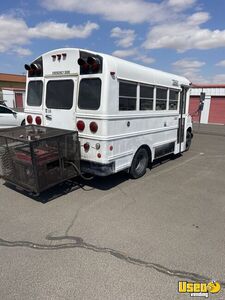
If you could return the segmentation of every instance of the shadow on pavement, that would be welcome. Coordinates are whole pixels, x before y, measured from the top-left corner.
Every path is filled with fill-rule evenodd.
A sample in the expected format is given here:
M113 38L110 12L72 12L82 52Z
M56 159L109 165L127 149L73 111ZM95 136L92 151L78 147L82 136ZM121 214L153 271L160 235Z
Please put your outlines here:
M101 177L97 176L90 180L85 180L79 177L66 181L51 188L43 192L39 195L35 195L26 191L21 188L17 187L11 183L5 182L4 185L9 188L24 195L25 196L44 204L49 202L64 195L68 194L77 190L82 189L87 192L91 191L95 189L105 191L109 190L114 187L119 185L124 182L128 180L135 180L130 178L128 172L118 172L120 173L113 174L106 177ZM171 160L179 158L182 154L180 155L171 155L155 160L153 164L150 167L151 170Z

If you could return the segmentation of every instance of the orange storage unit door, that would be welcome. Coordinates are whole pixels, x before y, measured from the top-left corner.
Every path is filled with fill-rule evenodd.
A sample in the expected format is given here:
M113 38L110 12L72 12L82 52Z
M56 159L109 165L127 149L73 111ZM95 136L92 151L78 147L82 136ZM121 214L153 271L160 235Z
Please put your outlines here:
M189 108L189 113L192 117L193 122L199 122L199 116L198 109L200 101L200 97L198 96L192 96L190 97Z
M209 123L220 124L225 124L225 97L223 96L214 97L216 96L212 97L211 98L211 102L209 116Z

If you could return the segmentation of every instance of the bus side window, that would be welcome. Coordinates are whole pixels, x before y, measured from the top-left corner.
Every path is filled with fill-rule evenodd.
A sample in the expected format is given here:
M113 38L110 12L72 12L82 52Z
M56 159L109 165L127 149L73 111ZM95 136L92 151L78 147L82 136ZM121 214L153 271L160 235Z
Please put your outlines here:
M178 106L179 91L174 90L170 90L169 93L169 110L177 110Z
M140 110L153 110L154 90L154 87L145 85L140 85Z
M156 88L156 110L166 110L167 106L167 89L165 88Z
M135 83L131 83L119 81L119 110L122 111L129 111L136 110L137 94L137 84Z

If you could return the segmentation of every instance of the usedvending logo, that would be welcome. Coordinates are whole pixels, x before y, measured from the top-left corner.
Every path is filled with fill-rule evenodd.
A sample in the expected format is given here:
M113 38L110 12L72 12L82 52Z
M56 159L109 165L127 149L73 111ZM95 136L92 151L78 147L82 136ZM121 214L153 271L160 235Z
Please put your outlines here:
M190 294L191 297L203 297L208 298L209 296L209 294L217 294L221 289L219 282L214 281L207 283L195 282L179 281L178 284L178 292L181 294Z

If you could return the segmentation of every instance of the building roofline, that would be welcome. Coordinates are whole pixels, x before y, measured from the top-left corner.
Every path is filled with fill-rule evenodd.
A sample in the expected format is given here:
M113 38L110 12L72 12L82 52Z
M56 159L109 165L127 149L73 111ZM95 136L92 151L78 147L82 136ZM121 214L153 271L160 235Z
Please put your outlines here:
M0 73L0 81L12 82L21 83L26 83L26 76L24 75L18 74L14 74Z
M25 86L24 88L18 87L3 87L5 86L1 87L0 86L0 90L4 90L17 91L25 91Z

